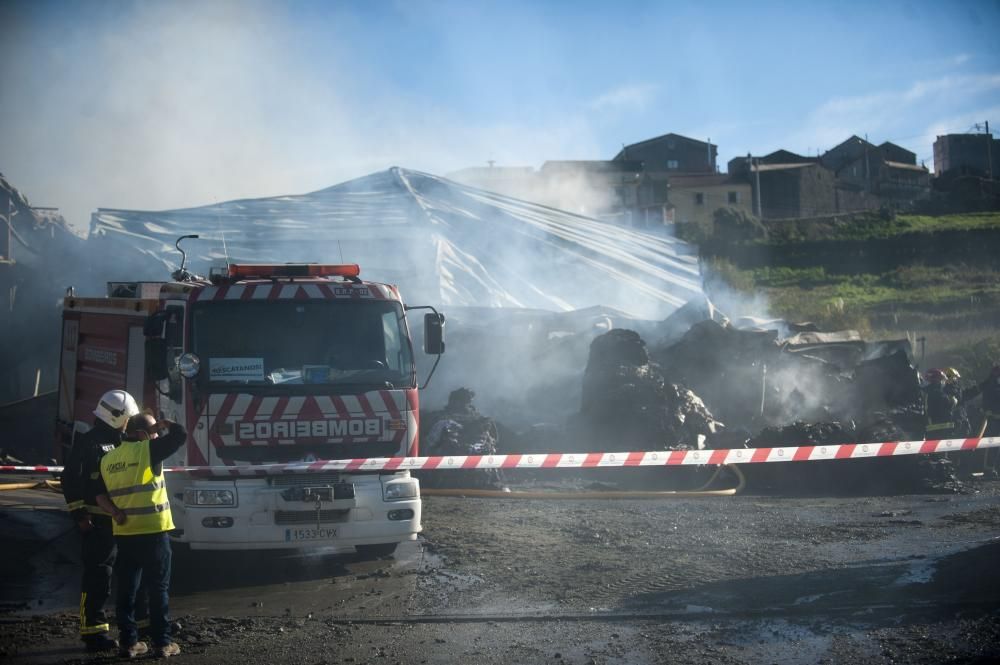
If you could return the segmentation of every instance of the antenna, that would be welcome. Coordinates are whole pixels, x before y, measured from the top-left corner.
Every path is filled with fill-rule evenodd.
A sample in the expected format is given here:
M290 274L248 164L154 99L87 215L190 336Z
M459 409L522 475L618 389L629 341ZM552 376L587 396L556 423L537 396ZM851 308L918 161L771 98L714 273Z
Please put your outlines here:
M230 266L230 262L227 245L226 243L225 234L224 230L221 231L222 237L225 257L227 269L227 272Z
M344 258L343 254L341 241L338 238L338 246L340 254L340 260L341 264L344 264Z
M225 231L221 223L221 219L217 211L216 218L217 226L219 229L223 244L227 273L230 266L230 261L225 236Z
M225 233L224 229L221 224L221 220L217 216L217 223L219 227L223 243L225 259L226 261L227 273L230 266L230 261L225 237Z

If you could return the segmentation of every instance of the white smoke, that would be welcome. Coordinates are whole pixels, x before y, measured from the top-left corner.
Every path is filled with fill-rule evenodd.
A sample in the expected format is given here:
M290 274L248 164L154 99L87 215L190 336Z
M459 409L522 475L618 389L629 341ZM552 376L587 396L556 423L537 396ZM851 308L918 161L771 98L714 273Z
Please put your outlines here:
M0 145L4 147L0 168L39 204L60 207L72 225L83 228L96 207L162 209L193 206L232 199L307 192L395 165L440 173L492 159L539 163L547 157L598 153L586 108L569 112L548 124L481 122L432 98L414 98L378 72L378 67L347 48L355 25L349 12L332 10L320 36L308 21L295 20L289 10L265 2L185 2L116 4L114 11L91 5L78 9L86 20L75 23L8 7L0 26L0 79L5 82L0 101Z

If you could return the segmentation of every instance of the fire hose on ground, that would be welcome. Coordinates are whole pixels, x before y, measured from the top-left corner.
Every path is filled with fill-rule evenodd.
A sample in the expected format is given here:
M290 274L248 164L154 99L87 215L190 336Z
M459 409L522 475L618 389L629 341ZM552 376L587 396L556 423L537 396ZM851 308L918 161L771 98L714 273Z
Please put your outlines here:
M56 492L61 492L61 485L60 481L48 480L39 481L16 483L0 484L0 491L28 490L33 489L50 490Z

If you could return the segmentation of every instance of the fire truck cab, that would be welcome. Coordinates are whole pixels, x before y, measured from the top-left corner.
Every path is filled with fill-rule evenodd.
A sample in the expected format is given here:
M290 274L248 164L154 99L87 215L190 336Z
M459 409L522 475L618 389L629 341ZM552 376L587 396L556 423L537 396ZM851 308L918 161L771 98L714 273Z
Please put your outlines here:
M171 282L110 282L106 298L65 297L63 312L57 446L65 454L76 433L88 429L98 397L108 389L125 388L145 407L186 427L189 440L164 466L212 467L214 471L173 471L165 474L175 523L174 539L196 549L329 548L388 556L400 542L415 539L422 527L419 482L407 471L267 474L251 468L266 464L418 455L418 383L406 310L397 286L360 280L358 265L287 264L283 265L233 265L206 280L179 270ZM435 311L424 316L424 352L443 354L443 317Z

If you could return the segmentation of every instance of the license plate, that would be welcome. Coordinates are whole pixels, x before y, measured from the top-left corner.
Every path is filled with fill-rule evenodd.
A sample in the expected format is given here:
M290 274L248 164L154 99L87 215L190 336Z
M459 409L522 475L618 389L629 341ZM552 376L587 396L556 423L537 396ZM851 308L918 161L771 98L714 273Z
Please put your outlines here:
M337 528L313 528L290 528L286 529L286 542L306 540L318 540L334 538L337 536Z

